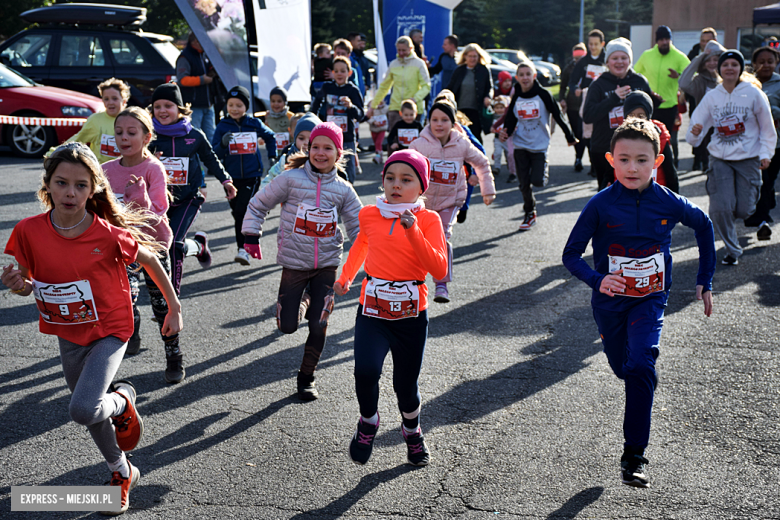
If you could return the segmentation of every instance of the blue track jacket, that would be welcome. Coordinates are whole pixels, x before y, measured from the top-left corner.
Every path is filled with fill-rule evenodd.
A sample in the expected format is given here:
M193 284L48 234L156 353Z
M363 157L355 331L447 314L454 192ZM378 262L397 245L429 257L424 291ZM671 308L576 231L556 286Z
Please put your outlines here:
M226 133L253 132L265 141L269 162L277 157L275 135L268 126L258 119L246 115L237 121L229 117L223 118L217 125L212 141L212 146L217 157L221 160L229 174L235 179L244 179L263 176L263 165L261 157L261 149L258 145L255 154L233 154L221 144L222 138Z

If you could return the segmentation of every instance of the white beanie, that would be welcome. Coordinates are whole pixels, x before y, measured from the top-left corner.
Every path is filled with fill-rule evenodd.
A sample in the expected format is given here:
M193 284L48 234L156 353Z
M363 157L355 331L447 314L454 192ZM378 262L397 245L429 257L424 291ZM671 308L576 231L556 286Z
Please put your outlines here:
M630 63L633 63L632 46L631 42L627 39L622 37L617 38L612 40L607 44L605 54L605 61L608 60L611 54L617 51L621 51L626 53L628 55Z

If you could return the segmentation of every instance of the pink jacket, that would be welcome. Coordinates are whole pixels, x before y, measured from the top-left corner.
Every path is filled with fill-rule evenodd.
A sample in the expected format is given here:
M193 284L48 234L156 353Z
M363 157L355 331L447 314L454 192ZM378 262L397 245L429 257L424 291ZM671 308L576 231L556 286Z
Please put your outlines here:
M124 205L132 203L137 206L153 213L159 217L159 221L153 225L153 229L143 229L168 249L172 245L173 234L168 221L167 213L169 206L167 187L167 174L161 162L154 157L149 157L141 163L132 167L125 167L120 164L121 158L106 162L102 166L117 200ZM128 188L126 185L133 175L141 179Z
M452 207L461 207L465 201L467 190L467 182L466 175L463 169L463 164L467 163L474 167L479 180L482 195L494 195L496 192L493 178L487 157L482 153L469 141L468 137L455 129L451 130L449 141L444 145L432 134L430 127L426 126L421 133L419 138L411 143L410 148L417 150L428 158L431 162L432 168L431 181L428 189L425 194L425 202L426 208L437 211Z

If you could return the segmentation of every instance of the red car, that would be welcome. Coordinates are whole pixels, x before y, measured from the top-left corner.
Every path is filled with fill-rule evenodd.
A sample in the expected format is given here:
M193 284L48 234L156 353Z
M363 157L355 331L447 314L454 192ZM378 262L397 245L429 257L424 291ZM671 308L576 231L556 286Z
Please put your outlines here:
M51 118L86 118L96 112L103 110L102 101L96 97L64 89L39 85L0 63L0 115ZM79 131L82 126L47 126L36 124L33 120L32 124L15 123L9 124L0 124L0 143L10 147L14 154L27 158L41 158L51 147L59 144Z

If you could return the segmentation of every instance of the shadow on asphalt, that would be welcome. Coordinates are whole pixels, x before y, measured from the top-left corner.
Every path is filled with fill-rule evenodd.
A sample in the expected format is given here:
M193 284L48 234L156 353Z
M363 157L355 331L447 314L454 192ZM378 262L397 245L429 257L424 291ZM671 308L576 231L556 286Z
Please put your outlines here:
M547 520L571 519L577 517L577 515L600 498L604 491L603 487L598 486L586 489L578 493L568 500L557 510L548 515Z

